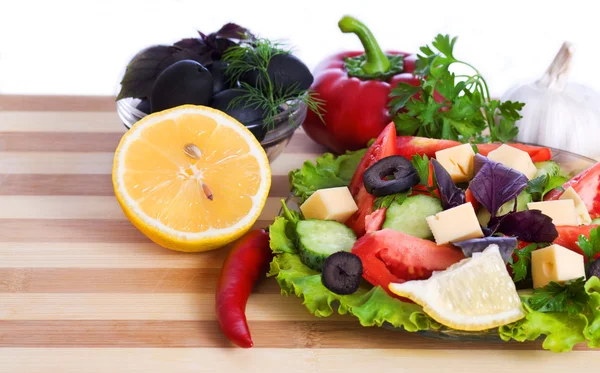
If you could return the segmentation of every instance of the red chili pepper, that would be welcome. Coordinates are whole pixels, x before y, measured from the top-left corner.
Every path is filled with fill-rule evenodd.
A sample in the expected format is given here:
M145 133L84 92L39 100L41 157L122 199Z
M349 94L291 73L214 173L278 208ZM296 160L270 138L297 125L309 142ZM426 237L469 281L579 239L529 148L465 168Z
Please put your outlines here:
M340 20L338 25L342 32L357 34L366 52L343 52L330 57L322 62L314 71L315 80L311 88L324 103L323 121L310 110L303 125L304 130L315 141L338 153L342 153L346 150L353 150L364 148L371 139L376 138L391 120L388 107L389 97L392 88L402 82L414 85L420 85L420 79L413 74L417 57L404 52L394 51L383 52L370 31L364 24L349 16L345 16Z
M258 278L267 271L268 265L272 258L272 253L269 246L269 234L263 230L253 230L242 237L234 246L223 264L217 285L216 296L216 316L222 331L233 343L244 348L249 348L253 345L245 314L245 310L248 298Z

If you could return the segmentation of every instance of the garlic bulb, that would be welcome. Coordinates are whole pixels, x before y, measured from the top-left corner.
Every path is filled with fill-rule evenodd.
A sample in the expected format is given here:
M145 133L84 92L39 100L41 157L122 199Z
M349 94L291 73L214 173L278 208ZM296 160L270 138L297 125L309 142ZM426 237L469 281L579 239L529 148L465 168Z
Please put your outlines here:
M600 160L600 93L586 86L566 81L572 54L572 48L569 43L565 42L542 78L532 83L511 88L501 99L506 100L525 102L525 106L521 112L523 118L516 123L519 128L517 141L542 145L569 151Z

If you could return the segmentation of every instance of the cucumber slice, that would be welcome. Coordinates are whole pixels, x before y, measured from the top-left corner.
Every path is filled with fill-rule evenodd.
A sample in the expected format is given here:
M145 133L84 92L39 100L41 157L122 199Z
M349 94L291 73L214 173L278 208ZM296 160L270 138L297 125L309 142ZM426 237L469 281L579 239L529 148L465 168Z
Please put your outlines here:
M517 197L517 211L523 211L527 210L527 204L533 201L531 194L523 190ZM487 226L492 215L483 206L478 209L477 216L479 223L483 226ZM512 211L514 207L514 200L511 200L502 205L498 211L497 216L502 216Z
M297 222L296 230L299 240L299 251L300 257L303 263L314 270L321 271L326 258L332 254L341 251L345 251L350 252L356 240L356 236L352 230L343 224L336 221L326 220L309 219Z
M535 176L536 177L543 176L541 175L555 176L559 175L561 171L560 166L556 163L552 161L545 161L543 162L536 162L534 163L536 167L538 170Z
M437 198L424 195L415 195L409 197L400 204L394 202L387 210L383 228L390 228L409 235L421 238L432 238L432 233L426 221L426 217L437 214L443 210L441 203Z

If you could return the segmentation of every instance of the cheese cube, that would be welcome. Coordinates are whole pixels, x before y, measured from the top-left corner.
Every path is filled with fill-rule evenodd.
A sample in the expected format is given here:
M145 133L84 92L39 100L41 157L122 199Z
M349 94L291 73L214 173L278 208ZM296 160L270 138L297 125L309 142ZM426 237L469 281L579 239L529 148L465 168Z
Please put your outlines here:
M484 236L472 205L469 202L428 217L427 216L426 220L434 236L436 243L440 245L452 242L456 242L474 238L480 238Z
M537 170L528 153L516 148L504 144L488 154L488 159L502 164L523 173L529 180L534 179L537 172Z
M335 220L343 223L353 214L358 210L358 208L348 188L346 187L337 187L333 188L321 189L313 193L299 208L306 219Z
M592 220L590 216L586 206L580 197L577 193L573 188L574 187L570 187L561 195L560 200L570 199L574 201L577 218L577 225L586 225L591 224Z
M558 226L565 225L577 225L577 215L574 201L570 199L564 199L566 200L561 200L538 202L531 202L527 204L528 210L540 210L545 215L549 216L552 220L553 224Z
M531 261L531 268L534 288L538 288L546 286L550 281L559 282L563 282L583 277L585 277L584 258L583 256L560 245L555 244L545 248L539 249L532 252Z
M465 144L438 151L435 154L437 160L451 176L452 180L456 183L469 181L473 176L473 167L475 152L470 144Z

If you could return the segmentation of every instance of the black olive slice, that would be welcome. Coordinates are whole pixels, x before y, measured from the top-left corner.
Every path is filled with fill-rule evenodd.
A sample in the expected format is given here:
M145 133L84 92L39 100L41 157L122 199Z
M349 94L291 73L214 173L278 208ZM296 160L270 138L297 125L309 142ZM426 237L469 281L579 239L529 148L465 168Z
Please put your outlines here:
M365 171L363 176L365 188L367 192L377 197L406 192L421 181L417 171L409 160L400 155L395 155L383 158L375 163Z
M363 271L362 263L360 258L354 254L344 251L340 251L329 256L324 262L322 272L322 282L325 287L334 293L342 295L352 294L357 291L362 277Z

